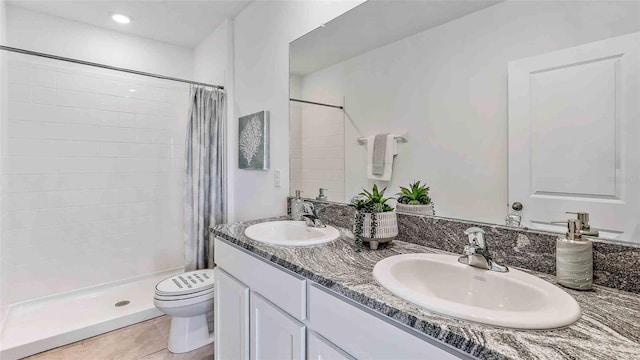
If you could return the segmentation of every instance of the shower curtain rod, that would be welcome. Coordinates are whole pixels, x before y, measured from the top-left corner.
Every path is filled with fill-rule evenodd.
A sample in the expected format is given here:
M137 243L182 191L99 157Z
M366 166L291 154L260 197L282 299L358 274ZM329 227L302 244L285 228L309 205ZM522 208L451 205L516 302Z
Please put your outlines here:
M0 45L0 50L8 51L46 58L64 61L79 64L95 67L118 71L138 75L179 82L215 88L217 89L224 90L224 86L210 84L188 80L151 73L113 66L70 58L44 53L27 50L8 46Z
M316 102L308 101L299 99L291 98L290 97L290 101L298 102L303 103L311 104L316 105L329 107L341 109L343 110L345 108L342 106L334 105Z

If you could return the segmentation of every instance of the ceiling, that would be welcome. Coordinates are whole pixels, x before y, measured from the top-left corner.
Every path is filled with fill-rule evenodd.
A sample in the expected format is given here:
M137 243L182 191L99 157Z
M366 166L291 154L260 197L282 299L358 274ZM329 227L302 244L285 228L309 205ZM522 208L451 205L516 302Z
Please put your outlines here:
M305 75L407 37L483 9L505 0L449 1L406 0L402 1L379 0L377 1L368 1L291 43L290 50L290 74Z
M252 0L139 0L117 1L91 0L7 0L10 5L24 8L112 30L182 46L194 47L228 18L235 18ZM121 13L130 17L132 21L128 24L118 24L111 19L112 13Z

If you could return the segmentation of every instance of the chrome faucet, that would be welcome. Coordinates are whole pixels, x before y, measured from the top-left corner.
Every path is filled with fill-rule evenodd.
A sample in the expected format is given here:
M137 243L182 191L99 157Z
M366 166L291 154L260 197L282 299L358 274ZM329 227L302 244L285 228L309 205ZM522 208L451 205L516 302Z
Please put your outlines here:
M469 241L469 245L465 247L465 255L459 257L458 262L475 267L492 271L503 272L507 272L509 271L507 267L494 262L488 250L484 237L485 231L477 227L473 227L466 229L464 233L468 236Z
M323 228L327 226L319 219L313 203L306 201L303 204L304 211L302 215L306 222L308 226L313 227Z

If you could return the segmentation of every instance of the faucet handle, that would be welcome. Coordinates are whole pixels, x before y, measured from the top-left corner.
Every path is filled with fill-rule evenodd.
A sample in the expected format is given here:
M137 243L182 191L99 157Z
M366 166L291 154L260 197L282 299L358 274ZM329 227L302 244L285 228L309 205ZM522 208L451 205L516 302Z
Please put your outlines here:
M313 203L308 201L304 201L303 203L304 213L312 215L316 215L315 207Z
M474 233L478 233L485 234L486 232L482 229L478 227L470 227L464 231L465 235L473 234Z
M483 249L487 248L484 240L484 235L486 232L482 229L478 227L472 227L467 229L463 232L467 235L468 235L469 243L473 246L475 246Z

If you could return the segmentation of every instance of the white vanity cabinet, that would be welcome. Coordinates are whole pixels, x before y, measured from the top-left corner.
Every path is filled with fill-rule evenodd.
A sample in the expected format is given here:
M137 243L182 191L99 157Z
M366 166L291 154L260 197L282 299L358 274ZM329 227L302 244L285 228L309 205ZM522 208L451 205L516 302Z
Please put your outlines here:
M283 359L298 360L306 359L305 352L306 327L256 293L251 291L250 302L251 302L250 327L250 346L251 360Z
M452 359L469 358L469 356L423 335L334 292L217 237L215 243L216 278L215 337L215 360L235 360L239 359L264 360L297 359L328 360L369 359Z
M215 315L214 319L215 337L215 359L228 359L247 360L249 356L249 288L232 277L219 268L215 268L215 305L214 309ZM217 344L225 344L220 346Z
M308 334L308 354L307 358L310 360L356 360L354 358L340 349L334 344L325 339L315 332L309 329Z

